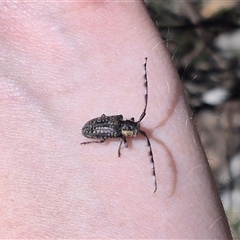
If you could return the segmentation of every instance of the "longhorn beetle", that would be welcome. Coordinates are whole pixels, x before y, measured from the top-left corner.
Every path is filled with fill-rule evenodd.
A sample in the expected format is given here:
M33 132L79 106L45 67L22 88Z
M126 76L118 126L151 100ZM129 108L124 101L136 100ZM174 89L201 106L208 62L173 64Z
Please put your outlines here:
M146 133L140 129L140 123L146 115L146 111L148 102L148 83L146 65L147 67L147 58L145 58L144 68L144 72L145 100L145 106L141 115L139 119L136 123L132 117L130 120L123 120L123 116L119 115L107 116L104 114L100 117L92 119L85 124L82 129L82 133L86 138L101 139L94 141L87 142L83 142L80 144L101 143L106 142L106 139L113 138L120 138L121 140L118 150L118 158L121 154L120 150L123 142L126 148L128 148L127 137L136 137L140 133L146 138L148 146L150 151L149 152L150 158L152 165L152 171L154 178L154 182L155 186L154 193L156 192L157 188L157 182L156 178L155 167L152 150L150 142L148 137Z

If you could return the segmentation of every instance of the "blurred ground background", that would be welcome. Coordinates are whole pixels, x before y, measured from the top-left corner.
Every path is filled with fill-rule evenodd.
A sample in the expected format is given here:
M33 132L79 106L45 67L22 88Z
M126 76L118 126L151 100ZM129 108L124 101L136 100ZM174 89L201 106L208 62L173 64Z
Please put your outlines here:
M225 210L233 233L234 239L239 239L240 233L240 0L197 0L193 1L187 0L145 0L150 14L171 54L186 92L200 136L217 183Z

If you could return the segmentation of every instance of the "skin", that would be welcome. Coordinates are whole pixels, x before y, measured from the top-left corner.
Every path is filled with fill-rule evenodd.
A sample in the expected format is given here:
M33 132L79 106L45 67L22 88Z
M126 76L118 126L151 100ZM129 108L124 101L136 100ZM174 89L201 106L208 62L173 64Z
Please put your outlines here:
M229 228L212 175L184 97L179 80L166 47L152 23L141 1L124 2L104 1L93 2L45 3L12 3L8 1L0 3L0 59L1 63L0 76L0 138L1 160L0 177L1 181L0 202L1 209L0 220L1 238L105 238L226 239L231 239ZM122 146L120 158L116 157L120 139L99 144L79 145L88 140L82 136L81 129L85 122L102 114L111 115L123 114L124 118L138 120L144 108L143 66L145 57L149 57L147 66L149 87L149 98L147 114L141 123L141 129L147 133L151 142L154 156L158 186L157 192L153 194L154 184L146 139L140 136L128 140L128 150Z

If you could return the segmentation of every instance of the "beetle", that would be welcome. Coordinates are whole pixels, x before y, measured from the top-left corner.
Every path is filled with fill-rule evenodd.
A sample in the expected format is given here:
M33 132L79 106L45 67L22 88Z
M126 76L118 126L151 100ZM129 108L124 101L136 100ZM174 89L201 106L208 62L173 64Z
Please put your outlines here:
M118 150L118 157L122 156L121 155L121 147L123 143L126 148L128 148L127 137L135 137L139 134L143 135L146 138L149 149L149 153L150 159L152 166L152 175L153 173L155 187L154 192L155 193L157 189L157 183L155 169L155 165L150 141L146 133L140 129L140 123L146 115L146 111L148 103L148 89L147 68L147 58L145 58L144 69L144 75L145 97L145 105L142 113L139 118L139 120L135 122L133 117L129 120L123 120L123 115L119 115L107 116L103 114L99 117L90 120L83 126L82 131L83 136L94 139L100 139L98 140L86 142L82 142L81 144L100 143L104 143L107 139L116 138L121 138L120 144Z

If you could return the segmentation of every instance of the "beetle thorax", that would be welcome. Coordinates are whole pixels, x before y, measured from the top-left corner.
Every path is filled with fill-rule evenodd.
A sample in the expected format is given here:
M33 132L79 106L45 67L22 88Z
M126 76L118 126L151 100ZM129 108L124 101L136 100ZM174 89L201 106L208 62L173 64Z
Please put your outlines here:
M124 137L135 137L139 134L140 124L139 122L135 122L130 120L125 120L127 121L123 121L122 124L121 128L121 132Z

